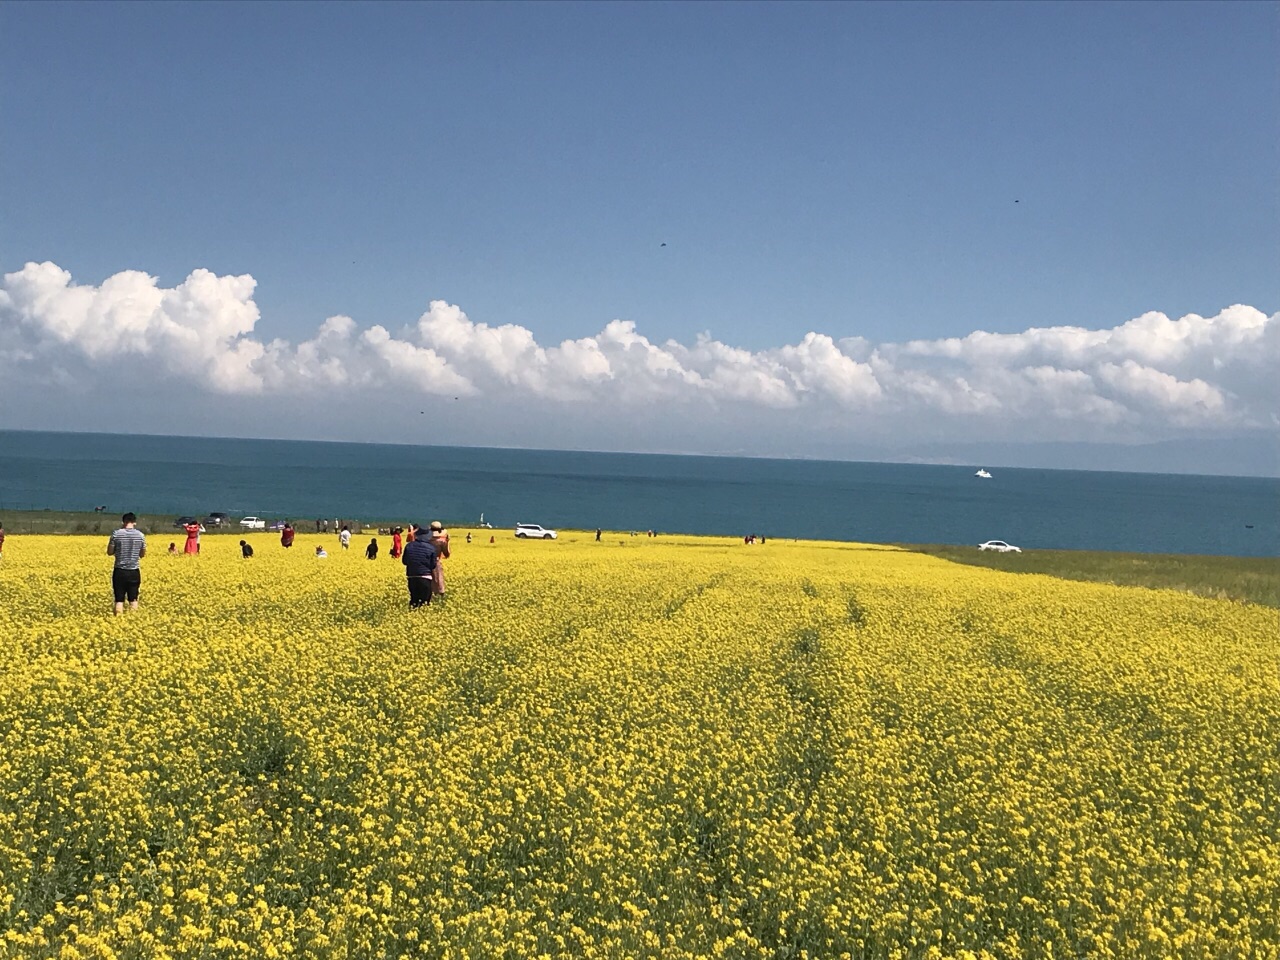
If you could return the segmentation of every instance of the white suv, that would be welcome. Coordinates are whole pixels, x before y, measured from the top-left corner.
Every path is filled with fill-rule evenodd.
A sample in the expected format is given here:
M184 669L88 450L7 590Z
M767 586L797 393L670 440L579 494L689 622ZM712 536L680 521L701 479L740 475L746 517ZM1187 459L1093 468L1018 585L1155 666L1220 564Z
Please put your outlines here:
M557 531L544 528L537 524L517 523L515 529L515 537L520 538L557 539Z

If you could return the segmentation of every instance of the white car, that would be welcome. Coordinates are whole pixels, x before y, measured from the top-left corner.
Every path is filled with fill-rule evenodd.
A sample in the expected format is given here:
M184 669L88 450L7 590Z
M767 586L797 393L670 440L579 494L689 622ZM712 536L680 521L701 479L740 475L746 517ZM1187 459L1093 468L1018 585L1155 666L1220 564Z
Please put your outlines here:
M515 536L518 538L557 539L557 531L544 528L537 524L517 523L515 529Z
M266 525L265 519L257 517L250 516L240 519L239 524L242 528L251 530L256 529L265 529Z
M978 545L978 549L982 551L987 551L987 550L1005 553L1010 552L1022 553L1021 548L1007 543L1003 541L994 540L982 543Z

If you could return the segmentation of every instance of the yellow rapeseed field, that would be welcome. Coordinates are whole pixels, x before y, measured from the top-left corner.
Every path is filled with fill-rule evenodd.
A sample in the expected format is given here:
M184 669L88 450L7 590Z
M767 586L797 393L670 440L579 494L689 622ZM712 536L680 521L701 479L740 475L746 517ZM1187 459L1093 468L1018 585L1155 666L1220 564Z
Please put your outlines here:
M1280 648L1276 610L1181 595L994 572L885 548L829 544L562 534L558 542L519 542L503 531L467 546L456 531L446 602L410 614L400 565L386 556L366 562L361 537L343 554L332 536L301 535L288 553L268 534L251 535L258 556L242 562L235 537L208 537L200 558L166 557L164 533L151 537L138 613L112 618L105 537L10 537L0 571L0 957L326 957L1141 958L1270 958L1280 955Z

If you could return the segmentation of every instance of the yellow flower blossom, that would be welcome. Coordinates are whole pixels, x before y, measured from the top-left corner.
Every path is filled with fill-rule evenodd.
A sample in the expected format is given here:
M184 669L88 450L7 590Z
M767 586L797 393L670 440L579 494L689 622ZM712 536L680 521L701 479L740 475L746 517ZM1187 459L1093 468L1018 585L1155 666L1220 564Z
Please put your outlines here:
M1280 956L1280 633L1275 610L1177 594L999 573L878 546L772 541L762 547L692 536L605 542L566 531L557 543L455 543L445 602L410 613L401 567L351 554L316 563L308 534L289 552L257 534L253 561L216 536L198 558L146 557L140 611L113 619L100 538L14 538L0 579L0 958L413 957L881 957L1007 960L1023 957L1175 958Z

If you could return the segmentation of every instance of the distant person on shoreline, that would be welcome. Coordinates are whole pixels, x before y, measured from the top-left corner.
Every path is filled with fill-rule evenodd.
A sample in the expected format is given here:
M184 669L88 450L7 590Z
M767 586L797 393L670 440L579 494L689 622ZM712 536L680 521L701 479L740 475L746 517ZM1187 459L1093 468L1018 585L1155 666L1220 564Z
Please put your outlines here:
M145 536L135 528L137 520L135 513L129 512L122 515L122 527L112 533L106 549L106 555L114 557L112 580L114 600L114 615L123 614L125 601L129 602L131 611L137 611L141 578L139 560L146 555Z
M286 521L285 525L282 529L281 534L281 544L283 548L291 548L295 539L296 531L290 522Z
M242 553L242 558L245 559L252 558L254 554L252 546L243 539L239 541Z
M436 549L429 540L426 529L412 524L409 531L416 534L414 540L406 545L401 562L406 568L407 585L409 597L409 608L413 609L430 604L434 590L434 572L438 565L438 557Z
M194 555L199 553L199 543L200 525L195 522L184 524L184 528L186 535L186 539L183 551L185 555Z
M428 542L437 550L437 561L433 574L434 592L441 597L445 594L445 584L443 560L450 558L449 535L440 521L433 521L430 525L428 537Z
M372 538L366 548L366 559L371 560L376 560L379 548L378 543L376 538Z
M403 547L402 528L397 526L392 529L392 545L390 554L393 559L399 559L401 555Z

